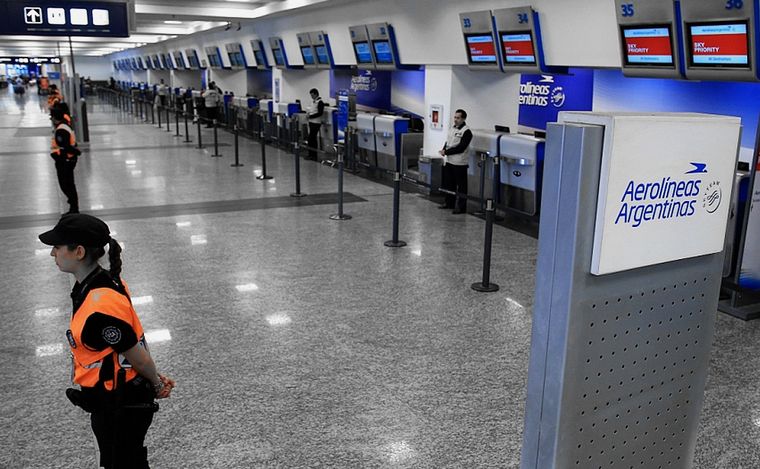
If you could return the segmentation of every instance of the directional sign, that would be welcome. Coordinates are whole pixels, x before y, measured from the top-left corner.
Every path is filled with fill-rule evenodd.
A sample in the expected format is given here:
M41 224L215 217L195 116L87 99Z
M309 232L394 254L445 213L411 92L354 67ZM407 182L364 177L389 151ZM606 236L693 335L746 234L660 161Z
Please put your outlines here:
M25 23L27 24L42 24L42 8L38 7L24 7Z
M129 37L128 19L128 4L125 0L108 1L61 0L0 0L0 35L37 35L58 36Z

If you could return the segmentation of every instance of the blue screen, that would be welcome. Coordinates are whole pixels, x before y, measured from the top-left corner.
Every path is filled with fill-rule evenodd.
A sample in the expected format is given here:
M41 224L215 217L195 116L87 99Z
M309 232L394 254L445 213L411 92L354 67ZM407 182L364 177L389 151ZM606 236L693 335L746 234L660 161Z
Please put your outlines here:
M276 65L283 66L285 63L284 57L283 53L281 49L277 48L272 50Z
M314 65L315 61L314 52L311 46L302 46L301 49L302 56L303 58L304 64L309 65Z
M372 63L372 57L368 42L355 42L354 46L356 58L358 63L363 64L368 63Z
M262 50L255 50L254 53L255 58L258 66L261 67L265 67L266 65L266 59Z
M319 45L321 46L316 46L316 50L318 63L323 64L328 64L330 63L328 51L326 46L324 45Z
M393 57L390 44L388 40L381 40L379 41L373 41L373 45L375 52L375 56L378 64L393 64Z

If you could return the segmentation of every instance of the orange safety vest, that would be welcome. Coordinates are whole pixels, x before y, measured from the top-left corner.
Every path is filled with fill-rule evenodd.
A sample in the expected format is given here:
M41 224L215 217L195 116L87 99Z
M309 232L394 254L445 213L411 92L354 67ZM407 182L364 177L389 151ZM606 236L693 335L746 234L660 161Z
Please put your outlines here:
M107 287L93 289L89 291L84 301L73 316L70 323L70 329L66 332L71 351L73 368L72 373L72 381L83 387L95 387L100 379L100 369L105 360L113 360L113 379L102 382L105 388L109 392L116 387L115 380L120 367L126 370L126 383L138 376L137 371L133 369L124 356L116 353L111 347L98 351L90 349L82 342L82 333L87 319L96 312L118 318L131 326L139 339L138 345L147 348L143 328L132 305L125 285L126 295Z
M57 130L62 129L66 130L70 136L70 145L75 148L76 144L76 140L75 135L73 131L70 126L65 123L60 123L55 129L54 134ZM62 151L62 148L58 146L54 135L51 141L51 154L60 155ZM71 158L75 155L70 155L66 154L67 158Z

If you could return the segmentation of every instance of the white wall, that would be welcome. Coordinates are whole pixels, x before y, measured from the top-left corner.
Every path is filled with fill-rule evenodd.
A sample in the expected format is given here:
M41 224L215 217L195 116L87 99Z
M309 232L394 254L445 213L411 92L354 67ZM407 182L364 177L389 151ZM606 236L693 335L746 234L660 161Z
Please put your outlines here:
M425 74L425 111L422 115L426 118L426 123L424 133L424 153L427 155L435 155L439 149L443 148L447 135L448 129L451 125L451 117L453 113L451 108L452 92L453 71L451 66L441 65L432 65L426 67ZM430 116L429 111L431 104L439 105L443 105L443 114L441 117L442 129L431 129L429 125Z
M110 60L106 57L76 56L75 54L74 61L76 72L80 77L89 77L93 80L107 81L114 74L112 65Z
M247 75L246 70L225 70L211 69L209 79L213 81L225 92L233 92L235 96L245 96L247 89Z
M480 129L493 129L494 124L508 125L513 131L517 131L520 74L504 74L500 72L472 72L465 66L454 66L453 71L452 94L450 116L458 108L464 109L468 114L467 123L471 128Z
M313 102L308 91L312 88L317 88L326 105L334 102L329 95L330 91L330 70L283 70L281 84L281 101L293 102L299 98L305 110Z
M394 27L398 41L400 58L404 64L466 64L466 56L458 16L460 12L502 8L525 5L524 0L428 0L360 0L348 3L340 2L328 7L299 11L245 23L240 31L227 31L219 30L194 34L134 50L112 54L109 59L196 47L200 56L205 57L204 47L215 45L224 51L224 44L231 42L242 42L248 60L253 60L249 40L260 37L266 45L268 37L279 36L283 38L290 63L296 65L303 64L295 34L306 31L323 30L328 34L336 64L355 64L348 29L350 25L387 21ZM539 13L544 41L545 56L549 65L564 65L606 67L620 67L620 60L614 2L607 0L532 0L532 4ZM269 49L265 46L269 59L273 62ZM222 53L225 63L229 59Z
M182 88L192 88L196 90L200 90L202 81L200 76L205 72L198 70L174 70L172 73L172 86Z

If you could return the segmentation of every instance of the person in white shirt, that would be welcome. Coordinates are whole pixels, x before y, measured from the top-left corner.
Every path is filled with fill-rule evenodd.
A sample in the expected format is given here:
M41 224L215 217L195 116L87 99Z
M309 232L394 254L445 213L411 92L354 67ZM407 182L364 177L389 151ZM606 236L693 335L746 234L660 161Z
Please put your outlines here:
M468 186L467 181L468 160L467 149L472 139L472 133L466 123L467 112L458 108L454 115L454 124L450 130L443 148L439 151L440 155L445 157L442 176L442 188L455 194L446 194L444 204L438 207L442 209L453 209L453 214L461 214L466 213Z
M205 117L208 121L206 127L213 127L213 120L218 118L218 106L220 98L220 91L213 80L205 91L201 95L204 100L205 112Z

